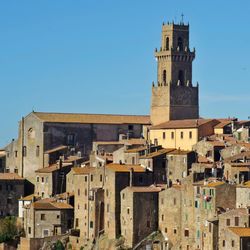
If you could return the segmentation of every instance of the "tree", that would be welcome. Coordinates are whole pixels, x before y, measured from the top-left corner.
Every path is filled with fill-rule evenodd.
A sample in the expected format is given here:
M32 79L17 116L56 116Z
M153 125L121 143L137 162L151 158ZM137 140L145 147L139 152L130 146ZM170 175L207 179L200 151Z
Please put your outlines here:
M8 217L3 218L5 219L0 219L0 242L6 242L15 238L15 236L18 236L21 231L17 224L17 222L16 217L11 217L12 216Z
M58 250L65 250L65 248L63 244L60 240L57 240L56 245L55 243L55 248L53 249Z

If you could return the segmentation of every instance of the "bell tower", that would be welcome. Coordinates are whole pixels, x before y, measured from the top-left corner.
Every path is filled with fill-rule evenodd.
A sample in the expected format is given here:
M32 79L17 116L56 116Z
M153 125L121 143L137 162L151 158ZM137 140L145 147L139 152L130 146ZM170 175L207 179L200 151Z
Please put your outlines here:
M189 26L182 22L178 24L171 23L163 24L162 29L161 46L159 51L155 49L155 55L157 62L157 82L152 84L151 111L151 121L153 125L156 125L170 120L193 119L199 119L199 109L198 86L193 86L192 81L192 63L195 57L195 50L190 51L189 44Z

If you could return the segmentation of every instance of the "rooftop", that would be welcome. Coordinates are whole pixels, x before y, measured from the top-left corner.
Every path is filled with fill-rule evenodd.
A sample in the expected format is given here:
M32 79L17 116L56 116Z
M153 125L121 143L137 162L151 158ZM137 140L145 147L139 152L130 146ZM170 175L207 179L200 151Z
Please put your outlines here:
M147 148L147 146L141 146L143 147L138 147L130 149L125 150L125 153L135 153L146 150Z
M95 170L97 169L94 167L74 167L70 170L72 170L74 175L85 175L90 173L94 171Z
M175 151L175 149L162 149L158 150L154 152L148 154L140 157L141 158L145 158L149 159L152 158L165 154Z
M232 232L240 237L250 237L250 228L240 227L229 227L228 229Z
M186 119L182 120L173 120L154 126L150 128L154 130L161 129L169 129L186 128L198 128L203 125L208 123L213 122L215 126L216 125L220 122L214 119Z
M73 208L70 204L62 202L46 201L36 201L38 202L34 202L33 205L34 209L39 210L58 210L69 209L73 209Z
M147 170L140 165L130 165L111 163L106 166L106 169L110 170L114 172L130 172L130 170L133 170L135 172L144 172Z
M52 149L48 150L43 153L48 154L56 152L67 149L67 146L61 145L59 146L58 146Z
M154 186L140 186L142 187L136 186L136 187L134 186L132 187L130 187L124 188L131 192L136 193L146 193L155 192L159 192L163 189L162 188Z
M35 171L37 173L51 173L55 171L59 170L60 166L59 168L59 164L52 164L54 165L50 165L49 167L42 168ZM70 166L72 166L72 163L62 163L62 168Z
M24 180L24 178L22 178L22 177L15 173L0 173L0 180Z
M37 112L33 112L32 114L36 116L41 120L45 122L66 123L73 123L94 124L146 124L150 125L150 116L144 115L123 115L101 114L91 114L69 113L57 113Z

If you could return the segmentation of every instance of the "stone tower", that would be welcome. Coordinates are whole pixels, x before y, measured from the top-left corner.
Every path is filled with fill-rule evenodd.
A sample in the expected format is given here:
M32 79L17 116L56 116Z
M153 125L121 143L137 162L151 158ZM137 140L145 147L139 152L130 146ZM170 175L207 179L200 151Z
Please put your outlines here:
M169 24L163 24L162 29L161 47L159 51L155 50L155 56L157 60L157 83L153 83L152 89L151 110L151 121L153 125L156 125L170 120L191 119L195 119L199 118L199 109L198 86L192 86L192 62L195 57L195 50L190 51L189 46L189 25L185 25L184 23L176 24L173 23Z

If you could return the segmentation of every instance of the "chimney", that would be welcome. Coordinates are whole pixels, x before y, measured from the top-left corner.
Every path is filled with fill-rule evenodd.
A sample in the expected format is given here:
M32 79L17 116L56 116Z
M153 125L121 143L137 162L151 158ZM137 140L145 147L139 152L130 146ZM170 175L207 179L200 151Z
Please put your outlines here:
M130 183L129 184L131 188L133 185L133 174L134 170L132 167L130 170L130 180L129 178Z

